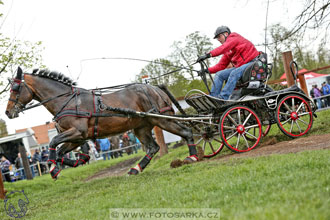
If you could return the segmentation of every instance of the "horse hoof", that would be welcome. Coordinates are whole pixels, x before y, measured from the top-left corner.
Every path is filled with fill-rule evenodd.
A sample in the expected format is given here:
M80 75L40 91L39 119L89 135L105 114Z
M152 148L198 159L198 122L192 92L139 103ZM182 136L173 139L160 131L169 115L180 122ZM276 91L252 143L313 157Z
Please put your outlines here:
M137 169L133 168L131 168L128 173L128 175L138 175L139 173L139 171Z
M185 158L183 162L185 163L183 164L189 164L195 162L199 161L198 160L198 157L196 155L192 155L190 156Z
M61 172L61 168L60 170L56 165L51 171L50 174L51 172L51 178L52 176L53 180L57 180L58 177L60 172Z

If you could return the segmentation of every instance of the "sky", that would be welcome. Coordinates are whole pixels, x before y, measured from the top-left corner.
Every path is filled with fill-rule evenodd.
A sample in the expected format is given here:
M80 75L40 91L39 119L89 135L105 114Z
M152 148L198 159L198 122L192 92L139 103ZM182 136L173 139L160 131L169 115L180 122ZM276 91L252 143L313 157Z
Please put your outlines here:
M133 58L151 60L168 56L171 52L170 46L176 41L182 40L191 33L198 31L212 38L217 27L223 25L229 26L232 31L240 34L255 44L263 44L264 36L267 0L202 0L122 0L118 1L110 0L18 0L4 0L4 5L0 7L1 11L6 18L0 30L4 35L21 40L34 42L41 41L45 48L42 54L44 63L49 69L59 71L75 80L79 77L77 86L88 89L130 83L147 63L143 62L118 60L86 60L95 58L112 57ZM43 107L35 108L27 111L18 118L10 120L4 115L7 99L2 99L0 103L0 118L6 121L8 131L11 135L17 129L40 125L52 120L52 115ZM269 0L268 25L279 23L287 26L300 11L299 1ZM214 47L220 46L218 42L214 40ZM265 50L262 46L257 50Z

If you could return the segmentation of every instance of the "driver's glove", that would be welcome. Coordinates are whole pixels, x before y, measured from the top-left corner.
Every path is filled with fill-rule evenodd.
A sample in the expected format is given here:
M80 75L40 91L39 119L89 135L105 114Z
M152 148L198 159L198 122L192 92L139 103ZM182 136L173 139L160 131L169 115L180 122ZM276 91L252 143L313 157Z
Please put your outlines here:
M209 53L206 54L198 57L197 62L200 62L205 60L206 59L211 57L211 54Z

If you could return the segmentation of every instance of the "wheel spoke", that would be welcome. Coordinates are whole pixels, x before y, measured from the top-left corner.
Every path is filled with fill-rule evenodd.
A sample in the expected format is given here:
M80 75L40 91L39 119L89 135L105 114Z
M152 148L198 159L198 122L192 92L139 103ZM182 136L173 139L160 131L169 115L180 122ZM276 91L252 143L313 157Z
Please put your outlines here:
M218 139L215 138L213 139L219 143L222 143L222 141Z
M298 128L300 133L302 133L301 129L298 123L297 122L296 120L295 122Z
M235 126L239 126L238 125L234 119L228 114L227 116L230 120Z
M235 130L237 128L234 127L224 126L222 127L228 130Z
M197 146L203 139L204 138L200 138L196 143Z
M246 131L247 130L251 128L255 128L259 126L260 125L256 124L254 125L253 125L245 127Z
M304 105L304 102L302 102L299 106L296 112L299 112L300 108Z
M243 126L245 126L245 125L251 116L252 114L251 112L247 117L243 123Z
M308 123L299 118L298 119L298 120L306 125L310 125Z
M292 112L292 111L286 102L283 103L283 104L288 111L291 112Z
M306 112L304 113L298 114L298 116L300 116L309 115L310 113L311 112Z
M294 121L292 120L290 129L290 133L292 133L293 125Z
M290 118L288 119L284 122L281 124L283 125L290 121L292 119Z
M253 135L248 132L244 132L249 135L255 139L259 139L257 137Z
M241 120L240 109L238 109L238 123L241 124Z
M231 135L227 138L225 139L229 140L235 135L238 133L237 131Z
M209 143L210 147L213 153L215 153L215 151L212 144L211 143L210 141Z
M294 97L292 97L292 111L296 111L295 110Z
M236 145L236 149L238 149L238 145L240 140L240 136L242 135L238 134L237 142Z
M242 135L245 141L247 149L249 149L250 148L247 140L245 136L246 135Z
M292 116L290 114L282 112L280 112L280 114L288 116Z

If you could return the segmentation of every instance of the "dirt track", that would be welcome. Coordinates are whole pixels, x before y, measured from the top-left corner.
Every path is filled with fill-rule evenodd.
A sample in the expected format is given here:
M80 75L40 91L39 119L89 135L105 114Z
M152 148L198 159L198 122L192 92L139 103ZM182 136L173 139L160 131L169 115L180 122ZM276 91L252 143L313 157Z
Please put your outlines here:
M229 155L219 156L210 160L224 160L232 158L240 158L253 157L264 156L274 154L282 154L293 153L310 150L330 149L330 134L324 134L322 135L317 135L295 139L289 141L285 141L277 143L276 144L276 140L270 140L261 144L258 148L248 152L238 154L238 153ZM136 157L117 164L116 165L101 171L92 176L88 177L85 181L113 176L119 176L126 175L130 167L134 166L141 157Z

